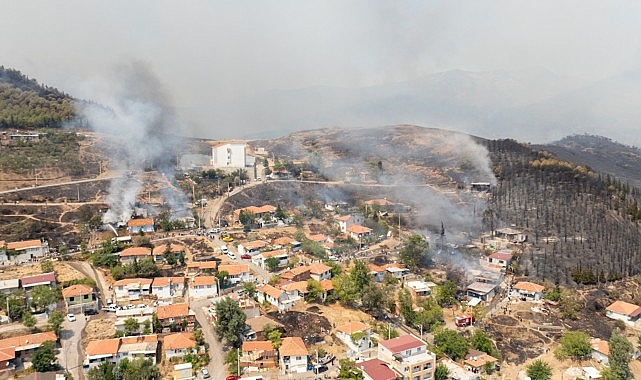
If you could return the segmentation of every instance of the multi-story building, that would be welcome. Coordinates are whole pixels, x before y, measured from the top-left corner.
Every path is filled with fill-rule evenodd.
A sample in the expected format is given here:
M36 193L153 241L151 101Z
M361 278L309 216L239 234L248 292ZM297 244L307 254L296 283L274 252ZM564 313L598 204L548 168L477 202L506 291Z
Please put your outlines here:
M403 380L416 380L433 379L436 362L436 355L426 349L426 342L412 335L405 335L396 338L380 341L378 345L378 359L382 360L389 364L391 368L397 372Z
M305 373L308 369L308 359L309 353L301 337L287 337L282 339L281 347L279 349L279 353L280 359L279 363L282 371L287 374L292 373Z
M85 349L86 357L83 366L86 371L105 362L110 362L118 365L122 359L126 358L130 360L140 359L152 359L153 364L157 364L157 359L158 339L157 335L143 335L143 336L116 338L90 341Z

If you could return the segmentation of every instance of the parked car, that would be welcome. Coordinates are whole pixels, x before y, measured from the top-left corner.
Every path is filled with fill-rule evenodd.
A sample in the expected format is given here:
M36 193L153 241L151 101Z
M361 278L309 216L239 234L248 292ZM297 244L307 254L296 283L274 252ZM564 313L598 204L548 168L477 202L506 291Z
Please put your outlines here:
M222 240L225 242L233 242L234 240L231 236L227 235L222 238Z
M242 257L240 258L245 259L251 259L251 255L247 254L244 254L240 256Z
M210 377L210 376L209 372L207 368L203 367L202 369L201 367L201 372L203 379L206 379Z
M221 252L225 254L227 254L229 251L227 246L225 245L221 245Z
M146 304L139 304L138 307L139 308L143 309L148 307L147 306Z
M227 254L230 259L235 260L236 258L235 254L233 252L229 251Z
M241 378L240 376L236 375L228 375L225 380L240 380Z
M97 315L98 313L98 311L94 309L85 309L84 312L85 315Z
M74 314L67 314L67 316L66 316L69 321L72 322L76 321L76 318Z
M128 304L130 305L127 305L127 309L131 310L136 308L136 306L132 304Z

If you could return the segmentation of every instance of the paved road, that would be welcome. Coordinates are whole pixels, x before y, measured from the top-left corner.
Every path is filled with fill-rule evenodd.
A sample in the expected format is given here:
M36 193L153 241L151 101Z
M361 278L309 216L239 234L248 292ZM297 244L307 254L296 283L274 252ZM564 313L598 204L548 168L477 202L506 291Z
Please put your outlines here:
M84 329L87 323L85 316L81 314L76 314L76 321L72 322L65 318L65 320L62 325L61 336L61 349L58 355L58 360L61 366L69 371L72 375L74 380L80 380L84 379L84 373L82 369L82 364L84 359L83 350L80 344L82 332Z
M225 369L223 347L216 337L213 326L208 319L206 310L209 305L211 305L211 300L199 300L195 301L190 301L190 307L195 313L196 318L198 322L202 327L205 339L209 346L210 363L207 367L210 373L212 379L224 379L227 374Z

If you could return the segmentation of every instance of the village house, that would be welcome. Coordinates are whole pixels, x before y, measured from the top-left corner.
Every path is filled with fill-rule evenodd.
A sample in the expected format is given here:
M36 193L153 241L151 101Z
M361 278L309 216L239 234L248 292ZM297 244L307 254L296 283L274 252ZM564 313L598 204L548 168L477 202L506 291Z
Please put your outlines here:
M76 284L63 289L62 294L65 304L68 313L81 313L87 310L93 310L98 311L99 309L98 300L94 289L88 285L80 284Z
M53 331L44 332L24 335L2 339L0 341L0 360L5 364L5 369L9 368L13 359L9 359L10 356L20 359L21 362L25 362L30 361L33 354L44 342L48 341L57 342L57 337Z
M636 305L621 301L616 301L606 308L606 316L612 319L619 320L624 322L629 325L634 326L638 322L641 315L641 307Z
M284 290L288 295L292 301L296 302L299 300L304 299L308 292L307 289L308 284L307 281L298 281L296 282L290 282L280 285L278 285L280 289Z
M32 289L36 286L47 286L52 287L56 285L55 272L49 272L49 273L27 276L21 278L20 281L22 289L26 292L30 291Z
M405 284L409 289L412 295L416 299L426 297L431 294L431 289L437 285L432 282L427 282L418 280L416 281L409 281Z
M278 363L278 358L277 351L273 346L271 341L267 340L268 341L244 341L242 344L240 363L240 365L245 372L253 372L272 369L276 368Z
M239 256L246 254L252 256L259 254L261 249L269 245L267 242L260 240L249 241L251 242L242 243L238 244L237 248Z
M513 287L513 291L517 297L525 301L534 301L539 300L543 298L544 294L545 287L534 283L530 282L521 281L516 283Z
M503 228L495 231L494 233L497 238L505 239L512 243L522 243L527 241L527 235L520 230L515 229L511 228Z
M286 311L294 305L294 303L300 299L299 297L293 297L283 290L279 289L267 284L266 284L257 288L256 296L258 301L262 303L267 302L273 305L280 312Z
M196 376L192 367L192 362L176 364L173 367L173 375L172 380L195 380Z
M322 263L313 263L308 266L310 275L310 277L317 281L327 280L333 278L331 273L332 267L329 266Z
M595 338L590 341L591 350L592 348L591 355L592 359L596 361L602 365L607 365L609 361L609 353L610 355L609 345L608 341L603 340L598 338Z
M290 281L295 282L300 281L304 281L311 277L310 272L310 267L306 266L298 266L293 268L285 270L286 271L281 272L279 276L282 281Z
M140 261L145 259L152 258L152 249L145 247L130 247L125 249L119 253L120 261L122 265L131 264L135 261Z
M127 223L127 229L130 234L151 233L155 232L155 227L153 219L149 218L144 218L140 219L130 219Z
M0 348L0 378L4 379L13 378L16 366L15 363L15 357L16 355L14 347L7 347L3 348Z
M438 364L442 364L447 368L449 373L448 376L450 379L463 380L480 380L481 378L479 374L470 371L464 368L464 366L460 364L455 362L447 357L439 359Z
M387 273L386 268L385 266L381 266L374 264L370 263L368 266L370 271L369 270L369 274L373 276L375 282L380 282L384 281L385 275Z
M152 251L152 255L155 262L160 262L164 261L164 254L168 252L172 254L177 255L184 254L185 250L184 245L171 243L172 244L162 244L154 247Z
M286 374L293 373L305 373L308 369L308 359L309 353L301 337L286 337L282 339L281 347L279 349L279 354L280 358L279 362L281 370Z
M321 296L321 302L325 302L328 296L332 293L334 288L332 280L321 280L320 283L323 293Z
M182 358L190 350L195 352L197 345L193 335L193 333L179 332L181 333L170 334L165 336L162 344L166 360L169 360L173 358Z
M224 271L228 274L226 278L229 283L233 285L249 281L250 282L254 281L254 276L252 275L248 264L223 264L218 267L218 272L220 273Z
M405 335L396 338L380 341L378 345L378 359L385 361L404 378L411 379L433 379L436 362L436 355L426 349L426 342L412 335Z
M371 327L365 323L359 322L349 322L349 323L336 327L335 336L339 339L348 347L348 351L347 355L351 357L359 353L372 347L371 336Z
M151 287L151 292L157 299L162 300L167 300L172 299L176 297L183 297L185 290L185 278L181 277L157 277L153 279Z
M397 264L393 263L392 264L388 264L385 266L386 272L386 274L388 274L395 278L399 279L400 280L404 279L406 275L410 272L408 268L401 264Z
M252 262L260 267L265 270L269 269L266 263L266 260L272 257L278 259L278 267L285 267L288 263L289 255L285 249L280 249L278 250L263 252L252 257Z
M192 331L195 323L195 315L193 311L189 309L189 305L185 303L178 304L174 304L170 305L158 306L156 312L157 317L164 329L168 330L173 326L183 327L188 331Z
M485 371L488 367L493 368L499 360L484 352L472 349L470 349L466 355L464 359L464 365L466 369L474 373L481 373Z
M86 357L83 366L86 371L105 362L110 362L118 365L122 359L134 360L139 358L146 359L151 359L155 365L157 361L156 353L158 348L158 339L157 335L145 335L141 336L116 338L90 341L85 349Z
M230 142L228 143L220 143L212 146L212 152L211 165L215 168L230 168L241 169L247 167L246 144L241 142Z
M132 278L128 279L124 279L114 282L113 286L115 297L117 301L131 301L138 300L142 297L149 296L151 293L151 287L153 280L145 278Z
M278 207L270 205L264 205L259 207L255 206L251 206L239 209L233 210L233 221L237 224L240 220L240 215L241 211L247 213L251 213L254 217L256 222L262 225L264 221L271 220Z
M363 215L357 214L349 215L340 216L336 218L337 224L338 222L339 230L343 233L348 233L348 228L353 225L359 225L363 224L365 220Z
M369 228L361 225L355 224L353 224L348 227L346 232L350 235L349 236L356 240L360 242L362 238L365 238L369 236L372 230Z
M497 287L499 287L496 284L476 281L467 286L467 296L480 299L483 301L489 301L495 296Z
M23 262L49 255L49 246L48 242L35 239L34 240L22 241L6 243L6 250L3 251L5 255L1 257L2 261L6 261Z
M296 243L301 244L289 236L284 236L282 237L273 239L270 245L275 249L280 249L289 247L293 244Z
M19 290L20 286L19 279L8 279L6 280L0 280L0 293L3 294L8 295L18 290Z
M189 298L191 299L214 298L218 293L217 280L217 276L196 276L190 280L189 289Z
M487 262L492 266L498 267L504 269L508 267L512 263L513 255L511 251L497 251L487 256Z
M397 380L400 375L390 368L389 364L377 358L376 358L365 361L356 363L356 367L362 371L364 380Z
M218 264L216 261L201 261L199 262L193 262L187 263L187 275L192 275L207 274L211 275L216 273L216 271Z

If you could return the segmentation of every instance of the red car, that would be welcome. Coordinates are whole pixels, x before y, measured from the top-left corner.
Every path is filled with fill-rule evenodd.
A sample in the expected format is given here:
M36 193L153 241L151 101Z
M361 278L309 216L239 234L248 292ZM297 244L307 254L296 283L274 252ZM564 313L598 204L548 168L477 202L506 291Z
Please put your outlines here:
M228 375L225 380L237 380L241 379L241 377L237 375Z
M241 259L251 259L251 256L248 254L243 254L242 256L241 254Z

